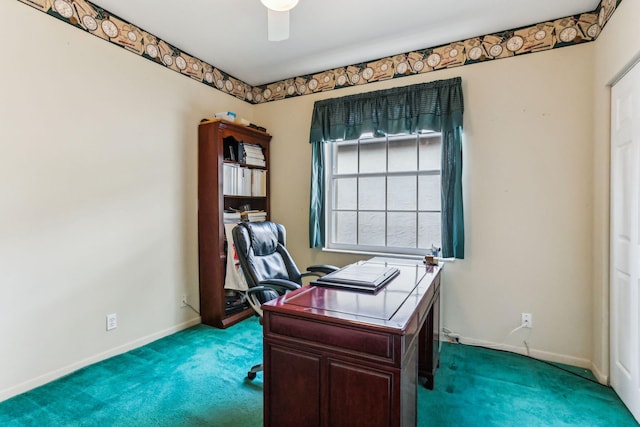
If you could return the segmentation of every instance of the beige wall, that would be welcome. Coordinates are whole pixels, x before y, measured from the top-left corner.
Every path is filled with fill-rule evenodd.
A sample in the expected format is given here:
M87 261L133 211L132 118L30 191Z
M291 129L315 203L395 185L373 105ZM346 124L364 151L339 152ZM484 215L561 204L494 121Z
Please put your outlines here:
M310 162L309 129L314 100L347 94L458 76L462 77L465 100L464 145L464 188L467 258L446 266L444 280L444 326L462 335L467 341L522 347L525 338L536 355L589 366L592 348L591 236L592 232L592 91L593 49L590 44L475 65L312 96L300 97L257 106L256 117L274 135L272 143L272 218L285 224L288 230L288 245L300 264L327 263L343 265L357 258L351 255L327 253L307 248ZM534 325L531 334L520 331L505 339L510 331L520 325L520 312L532 312Z
M102 358L118 353L200 320L190 309L178 307L183 292L198 307L197 216L197 125L201 118L229 109L251 118L251 106L150 62L59 21L17 1L1 1L0 6L0 37L4 42L1 59L0 110L0 400ZM116 311L120 324L115 331L105 332L105 315Z
M640 58L640 27L637 22L640 15L640 2L627 0L622 2L600 36L595 43L595 56L596 60L593 85L594 97L594 201L593 264L594 289L593 332L594 338L593 363L604 377L609 375L609 210L610 122L610 86Z

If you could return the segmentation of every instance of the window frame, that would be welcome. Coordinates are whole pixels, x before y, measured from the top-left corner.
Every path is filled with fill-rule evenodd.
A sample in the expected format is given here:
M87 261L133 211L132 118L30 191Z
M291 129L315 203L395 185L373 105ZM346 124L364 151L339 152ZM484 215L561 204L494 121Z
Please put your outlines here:
M370 254L414 256L422 256L428 248L419 247L420 237L419 215L423 213L439 213L438 227L442 228L442 207L439 202L439 210L429 209L420 209L420 176L438 176L441 180L442 174L442 133L437 131L423 131L418 133L389 135L378 137L371 135L362 135L359 139L333 141L322 144L326 161L324 177L325 187L325 220L326 240L323 250L327 251ZM356 178L356 199L359 194L359 177L384 177L385 184L384 197L384 210L366 209L360 209L361 202L357 200L355 209L335 209L334 184L335 179ZM388 246L388 213L412 213L415 218L415 247ZM389 209L388 202L388 177L415 177L416 182L415 191L415 200L416 204L414 210L399 210ZM360 244L359 212L384 212L385 230L384 234L385 246L380 246ZM408 140L415 139L416 157L416 163L415 170L389 171L389 149L390 141L403 139ZM385 141L385 167L383 172L361 172L360 148L363 144L380 142ZM339 211L356 212L356 244L337 243L333 241L335 230L334 213ZM345 173L335 173L334 163L335 159L334 152L336 144L346 144L344 143L357 145L357 172ZM430 169L420 170L420 146L421 138L429 139L437 137L440 148L440 159L437 169ZM436 246L441 247L441 233ZM441 198L441 187L438 192Z

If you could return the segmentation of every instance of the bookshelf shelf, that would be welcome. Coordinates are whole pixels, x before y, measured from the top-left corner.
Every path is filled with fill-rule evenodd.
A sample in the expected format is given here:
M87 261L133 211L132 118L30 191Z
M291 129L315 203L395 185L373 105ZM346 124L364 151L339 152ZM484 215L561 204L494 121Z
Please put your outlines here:
M263 166L254 165L250 164L237 162L230 160L224 160L223 163L228 164L238 165L238 166L247 168L252 169L267 170L267 168Z
M227 199L265 199L268 197L264 196L251 196L231 195L225 195L224 198Z
M226 311L226 292L224 288L226 264L226 250L223 213L225 209L239 209L243 206L250 205L251 209L266 211L268 219L270 210L269 197L269 143L272 137L265 132L221 120L213 120L200 123L198 131L198 223L200 310L203 323L220 328L225 328L249 317L253 314L250 308L237 312ZM224 195L224 165L254 170L264 170L264 195ZM264 155L264 166L244 163L229 159L232 151L234 158L238 159L239 149L238 144L246 144L259 147Z

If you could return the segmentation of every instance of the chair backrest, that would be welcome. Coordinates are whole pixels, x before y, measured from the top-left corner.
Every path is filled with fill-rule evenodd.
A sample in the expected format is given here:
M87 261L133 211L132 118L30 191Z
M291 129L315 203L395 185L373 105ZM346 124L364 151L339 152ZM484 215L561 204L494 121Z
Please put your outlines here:
M270 279L286 279L302 285L302 275L285 247L286 241L286 234L285 229L282 225L267 221L268 222L244 222L235 227L232 232L236 251L240 265L249 287L258 286L260 281Z

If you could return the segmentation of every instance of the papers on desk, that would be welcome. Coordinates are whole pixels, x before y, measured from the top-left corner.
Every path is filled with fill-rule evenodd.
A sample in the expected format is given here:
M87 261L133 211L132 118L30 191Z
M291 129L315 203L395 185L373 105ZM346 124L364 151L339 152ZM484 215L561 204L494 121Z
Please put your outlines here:
M370 292L374 293L385 285L400 273L398 268L379 264L364 262L366 263L357 263L349 265L337 271L328 274L316 280L311 282L312 285L319 286L331 287Z

